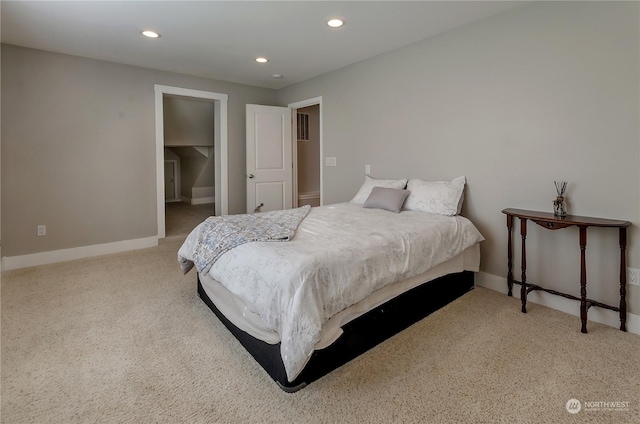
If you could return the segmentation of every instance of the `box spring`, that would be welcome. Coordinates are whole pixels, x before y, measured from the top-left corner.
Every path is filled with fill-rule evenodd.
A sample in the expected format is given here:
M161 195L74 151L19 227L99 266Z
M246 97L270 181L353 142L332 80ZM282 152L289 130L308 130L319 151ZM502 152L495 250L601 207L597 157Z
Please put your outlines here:
M228 320L218 309L206 294L198 277L198 294L205 303L279 386L283 391L294 392L332 371L437 310L473 289L474 285L474 273L469 270L458 273L450 274L422 284L400 295L346 324L342 328L344 332L334 343L323 349L314 351L306 366L294 381L288 382L280 352L280 344L269 344L252 336L241 330Z

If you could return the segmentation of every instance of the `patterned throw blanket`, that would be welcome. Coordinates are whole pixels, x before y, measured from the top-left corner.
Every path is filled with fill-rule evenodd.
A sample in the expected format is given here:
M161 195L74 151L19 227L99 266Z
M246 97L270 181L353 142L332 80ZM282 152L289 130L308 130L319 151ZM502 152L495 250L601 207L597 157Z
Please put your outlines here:
M259 241L288 241L292 239L300 223L306 217L311 207L306 205L300 208L259 213L210 217L203 223L198 236L198 241L194 250L193 261L198 272L207 273L216 261L225 253L235 247L245 243Z

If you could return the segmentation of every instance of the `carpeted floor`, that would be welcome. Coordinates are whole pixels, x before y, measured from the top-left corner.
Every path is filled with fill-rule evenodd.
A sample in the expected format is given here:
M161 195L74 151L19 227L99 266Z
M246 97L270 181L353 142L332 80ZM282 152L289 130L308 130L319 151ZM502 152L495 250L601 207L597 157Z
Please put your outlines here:
M151 249L6 272L2 275L1 310L1 415L3 423L387 423L572 423L640 423L640 337L591 322L588 335L580 334L578 318L531 303L528 315L520 314L519 301L480 287L367 353L292 395L281 391L195 294L195 274L181 275L175 258L179 244L169 243ZM581 401L582 411L569 414L565 404L573 398Z

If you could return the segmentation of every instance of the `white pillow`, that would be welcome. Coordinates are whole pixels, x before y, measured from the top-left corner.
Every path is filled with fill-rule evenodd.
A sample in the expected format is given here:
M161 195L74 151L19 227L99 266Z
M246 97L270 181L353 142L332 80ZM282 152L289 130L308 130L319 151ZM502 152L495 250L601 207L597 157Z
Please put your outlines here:
M407 183L407 179L387 179L389 180L381 179L376 179L372 178L367 175L364 182L358 192L350 202L358 204L364 204L370 194L373 187L380 187L391 188L404 189Z
M410 193L405 202L404 209L408 210L421 211L438 214L452 216L460 213L462 207L464 188L466 181L466 177L462 176L450 181L428 181L417 179L413 179L409 180L407 187Z

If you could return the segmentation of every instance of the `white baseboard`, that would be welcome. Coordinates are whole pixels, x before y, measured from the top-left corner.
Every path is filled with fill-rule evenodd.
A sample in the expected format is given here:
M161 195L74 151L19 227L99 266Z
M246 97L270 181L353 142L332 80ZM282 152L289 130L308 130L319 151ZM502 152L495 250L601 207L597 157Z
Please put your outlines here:
M557 310L579 317L579 302L559 296L541 291L535 291L527 295L527 301ZM504 294L508 293L506 277L502 277L482 272L476 273L475 284L478 286L487 288ZM620 324L619 313L614 311L596 307L588 310L588 320L607 325L612 327L619 328ZM631 313L627 313L626 327L628 332L636 334L640 334L640 315L636 315ZM520 295L520 285L515 284L513 290L513 296L519 300Z
M190 203L192 205L207 204L211 204L215 202L215 197L203 197L199 198L191 198Z
M319 199L320 195L320 191L316 191L312 192L298 193L298 199L301 200L308 200Z
M158 244L158 237L155 236L146 238L130 240L65 249L18 256L8 257L2 257L2 270L9 270L23 268L60 262L127 251L157 246Z
M215 203L215 197L192 197L182 196L181 199L182 202L192 205L208 204L212 204Z

